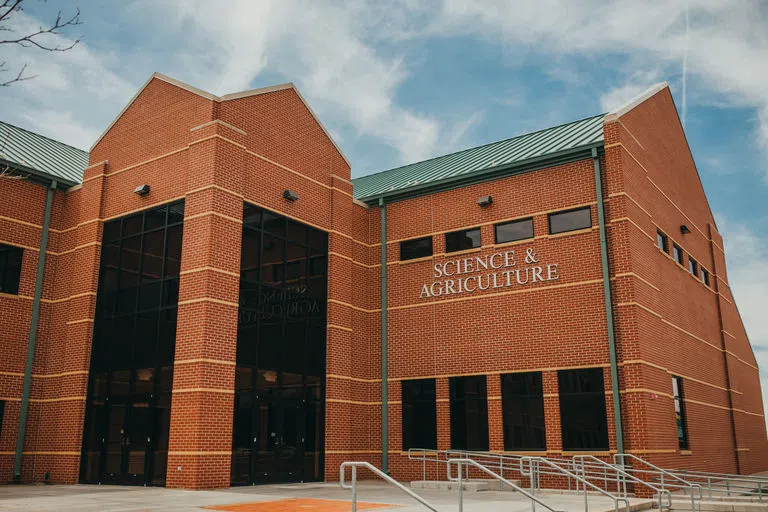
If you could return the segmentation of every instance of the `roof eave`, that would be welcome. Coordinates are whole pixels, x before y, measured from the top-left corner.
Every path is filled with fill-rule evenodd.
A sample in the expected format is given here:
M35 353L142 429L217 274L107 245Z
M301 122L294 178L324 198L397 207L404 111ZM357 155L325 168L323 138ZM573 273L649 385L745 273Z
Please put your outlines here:
M434 182L426 183L364 197L355 197L360 201L372 206L377 205L381 199L388 203L408 199L415 197L489 181L527 172L539 170L580 160L591 157L592 148L602 151L604 147L604 141L599 141L594 143L588 144L554 153L509 164L492 167L475 173L448 178Z
M56 176L50 174L18 163L0 159L0 164L16 171L20 173L27 174L32 181L38 182L47 185L55 181L60 188L69 188L80 184L68 179Z

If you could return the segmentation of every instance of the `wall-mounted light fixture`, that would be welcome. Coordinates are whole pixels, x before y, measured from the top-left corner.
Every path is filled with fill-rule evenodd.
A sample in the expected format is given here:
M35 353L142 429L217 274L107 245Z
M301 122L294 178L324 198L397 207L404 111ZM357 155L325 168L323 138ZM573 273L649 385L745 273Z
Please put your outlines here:
M680 229L681 234L686 235L684 234L688 234L692 231L686 226L688 225L682 225L681 224Z
M492 196L488 195L484 196L482 196L477 200L477 204L481 206L482 207L490 206L492 204L493 200L492 201Z
M146 196L150 191L150 186L147 184L143 184L134 189L134 193L140 196Z
M295 201L299 199L297 192L290 190L286 190L283 192L283 196L286 200L291 201Z

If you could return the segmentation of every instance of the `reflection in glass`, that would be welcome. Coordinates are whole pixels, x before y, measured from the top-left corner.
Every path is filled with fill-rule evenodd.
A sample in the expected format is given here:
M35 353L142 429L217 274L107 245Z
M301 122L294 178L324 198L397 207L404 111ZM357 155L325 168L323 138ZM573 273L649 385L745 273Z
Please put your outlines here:
M245 204L241 258L240 295L231 484L238 485L266 482L309 481L323 479L323 444L327 274L327 234L273 213Z
M91 358L91 367L84 433L81 478L82 482L145 485L165 485L178 295L178 279L180 268L184 201L159 207L105 223Z

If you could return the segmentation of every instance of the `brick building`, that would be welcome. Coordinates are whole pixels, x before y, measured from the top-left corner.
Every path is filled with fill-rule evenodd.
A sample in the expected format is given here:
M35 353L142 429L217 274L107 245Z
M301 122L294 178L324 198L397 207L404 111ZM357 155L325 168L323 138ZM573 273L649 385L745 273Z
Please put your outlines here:
M628 452L668 467L747 473L768 469L768 445L757 365L729 287L722 244L666 83L653 88L623 108L609 113L353 180L347 161L292 84L218 97L161 75L154 74L87 153L6 124L0 124L1 191L0 214L0 345L4 355L0 368L0 479L8 480L142 484L205 488L264 482L335 479L342 460L365 459L405 479L422 470L406 458L410 447L546 454Z

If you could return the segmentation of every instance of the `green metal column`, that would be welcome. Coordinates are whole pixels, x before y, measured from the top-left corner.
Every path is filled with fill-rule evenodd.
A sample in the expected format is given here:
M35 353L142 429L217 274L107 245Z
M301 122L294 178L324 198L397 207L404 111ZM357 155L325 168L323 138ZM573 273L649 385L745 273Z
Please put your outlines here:
M381 357L382 389L381 393L382 401L381 415L382 415L381 423L382 427L381 435L382 455L382 471L389 474L388 467L388 344L387 321L387 239L386 206L383 198L379 198L379 203L381 219L380 223L381 225Z
M603 283L609 347L611 379L617 447L618 454L624 453L623 431L620 404L620 394L616 347L613 310L612 305L607 241L601 173L597 148L592 148L592 154L594 168L599 228L601 253Z
M39 315L49 230L53 199L57 184L56 180L48 184L39 252L29 334L26 362L21 403L14 463L14 479L18 481L21 477L23 451L28 410L29 398L31 387L31 379L36 340L36 335L39 322Z

